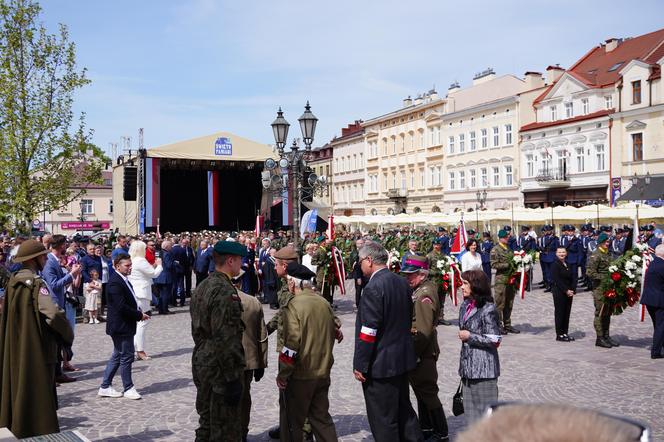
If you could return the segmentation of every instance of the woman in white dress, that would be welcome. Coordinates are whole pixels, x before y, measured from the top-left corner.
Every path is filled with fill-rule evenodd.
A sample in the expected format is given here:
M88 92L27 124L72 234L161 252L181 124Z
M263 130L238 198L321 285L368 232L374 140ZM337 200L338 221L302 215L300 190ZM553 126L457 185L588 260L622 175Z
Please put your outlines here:
M156 258L154 267L145 259L146 245L143 241L133 241L130 246L129 253L132 263L132 269L128 278L132 286L137 304L140 310L147 314L150 310L150 304L152 296L152 281L162 273L161 258ZM152 359L145 353L145 332L149 321L140 321L137 325L137 330L134 338L134 342L137 353L137 357L142 360L148 360Z
M464 272L471 270L482 270L482 261L481 254L477 250L478 244L476 239L470 239L466 244L466 253L463 254L461 260L461 267Z

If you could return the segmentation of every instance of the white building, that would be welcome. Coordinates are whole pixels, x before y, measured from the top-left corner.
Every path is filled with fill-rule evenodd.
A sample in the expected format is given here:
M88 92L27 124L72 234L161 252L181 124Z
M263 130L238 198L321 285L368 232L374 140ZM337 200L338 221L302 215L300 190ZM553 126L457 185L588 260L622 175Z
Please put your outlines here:
M365 154L364 131L361 120L358 120L342 129L341 137L335 138L329 143L333 150L332 168L333 172L333 203L334 215L365 215Z

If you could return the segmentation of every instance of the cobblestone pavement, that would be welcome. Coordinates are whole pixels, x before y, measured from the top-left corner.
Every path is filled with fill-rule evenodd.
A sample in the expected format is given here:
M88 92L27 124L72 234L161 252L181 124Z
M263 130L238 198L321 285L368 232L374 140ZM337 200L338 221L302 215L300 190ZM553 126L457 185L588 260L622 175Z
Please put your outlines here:
M661 418L664 405L661 389L664 384L664 360L651 360L649 352L652 328L649 318L643 323L638 322L635 308L612 320L612 335L622 344L619 348L601 349L594 346L592 297L588 291L575 296L570 327L575 343L556 342L553 326L553 308L551 294L536 290L515 302L512 324L523 332L505 337L499 351L502 374L498 382L500 399L530 402L557 402L592 408L613 414L629 416L652 426L654 440L664 440L664 422ZM182 441L193 440L198 417L194 407L195 390L191 377L190 357L193 346L188 310L185 306L169 316L154 316L147 331L147 351L155 359L133 364L134 382L144 399L137 401L96 397L105 364L112 350L111 340L104 332L104 325L77 324L74 363L82 369L76 382L59 386L60 422L63 429L77 429L92 440L149 440ZM351 287L349 296L337 298L338 314L342 319L346 339L336 347L330 394L330 409L341 441L371 440L361 388L352 375L353 331L355 317ZM277 356L273 334L270 338L269 367L262 381L252 384L253 407L249 441L268 441L267 430L278 422L278 394L274 380ZM439 339L442 354L438 363L440 396L448 416L451 434L456 434L464 426L463 417L451 417L451 400L459 381L457 373L460 343L456 336L457 328L440 326ZM459 313L448 299L445 307L447 319L456 319ZM116 389L122 386L118 373L115 380ZM268 319L273 313L268 307L265 311Z

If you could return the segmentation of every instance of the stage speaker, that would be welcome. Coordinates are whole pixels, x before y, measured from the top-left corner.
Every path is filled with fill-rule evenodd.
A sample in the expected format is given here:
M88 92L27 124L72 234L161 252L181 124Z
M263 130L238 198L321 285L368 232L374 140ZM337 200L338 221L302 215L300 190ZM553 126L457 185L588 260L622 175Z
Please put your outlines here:
M125 201L136 201L137 197L137 167L124 167L123 197Z

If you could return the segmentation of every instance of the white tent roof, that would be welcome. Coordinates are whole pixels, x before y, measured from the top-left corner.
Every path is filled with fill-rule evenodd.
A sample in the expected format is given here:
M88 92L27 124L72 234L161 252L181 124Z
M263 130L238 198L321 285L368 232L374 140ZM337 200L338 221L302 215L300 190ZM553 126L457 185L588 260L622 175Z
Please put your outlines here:
M273 151L269 146L238 136L229 132L218 132L214 134L147 149L147 156L151 158L162 158L219 161L236 161L261 162L273 156Z

